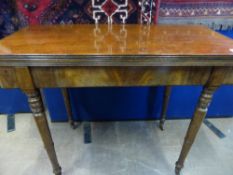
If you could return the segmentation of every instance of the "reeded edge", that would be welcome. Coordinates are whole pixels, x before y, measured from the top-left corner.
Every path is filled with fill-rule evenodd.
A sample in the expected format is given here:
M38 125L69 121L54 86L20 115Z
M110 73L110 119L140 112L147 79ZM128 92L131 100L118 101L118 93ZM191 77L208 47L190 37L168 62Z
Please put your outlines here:
M0 66L233 66L233 55L0 55Z

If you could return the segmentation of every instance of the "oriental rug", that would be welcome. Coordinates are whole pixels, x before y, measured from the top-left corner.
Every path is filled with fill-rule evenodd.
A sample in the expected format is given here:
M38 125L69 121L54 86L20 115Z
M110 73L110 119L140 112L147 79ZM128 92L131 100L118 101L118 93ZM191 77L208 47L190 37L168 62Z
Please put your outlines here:
M159 14L159 23L162 24L203 24L208 26L213 29L218 30L223 29L221 30L232 29L233 25L233 0L161 0Z

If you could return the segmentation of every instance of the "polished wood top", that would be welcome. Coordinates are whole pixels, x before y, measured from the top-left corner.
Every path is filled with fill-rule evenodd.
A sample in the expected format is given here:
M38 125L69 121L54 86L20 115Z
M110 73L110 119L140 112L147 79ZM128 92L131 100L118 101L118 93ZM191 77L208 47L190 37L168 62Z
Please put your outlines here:
M64 64L75 65L101 65L105 62L103 65L125 65L124 62L135 64L139 61L144 63L140 65L155 65L155 61L169 65L179 65L177 61L187 65L203 65L202 62L214 60L216 64L220 65L225 64L232 64L233 58L233 41L203 26L181 25L153 25L149 26L141 25L92 25L51 25L44 26L40 25L27 27L0 41L0 64L8 58L11 62L23 60L27 66L30 58L30 65L33 65L32 60L45 64L55 64L60 65ZM176 64L173 63L175 60Z
M39 55L43 54L76 55L136 55L140 54L153 55L218 55L233 54L233 41L203 26L175 26L171 25L161 26L124 25L115 25L111 26L107 25L70 25L66 26L59 25L55 26L32 26L24 29L14 34L0 42L1 46L0 54L14 54L18 55L27 54L35 54Z

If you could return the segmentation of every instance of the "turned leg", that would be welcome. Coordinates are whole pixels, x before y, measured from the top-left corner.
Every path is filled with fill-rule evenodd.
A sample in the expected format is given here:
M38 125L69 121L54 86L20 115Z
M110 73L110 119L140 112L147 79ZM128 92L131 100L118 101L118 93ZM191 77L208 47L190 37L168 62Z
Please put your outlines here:
M74 121L73 118L71 107L70 100L67 88L63 88L61 89L62 91L63 97L65 105L68 118L68 120L72 128L74 129L78 126L76 126Z
M224 82L224 78L225 78L229 71L231 71L231 68L219 67L212 68L212 69L210 73L209 78L204 87L200 97L193 117L191 121L187 132L185 138L181 152L178 160L176 163L176 167L175 169L176 175L179 175L182 168L183 168L184 162L189 152L198 132L201 125L207 113L209 104L210 104L214 93L219 86Z
M51 135L50 131L46 117L44 110L43 104L41 98L40 91L36 89L32 90L26 90L24 91L28 97L28 101L32 112L38 129L48 155L53 167L53 171L55 175L61 175L61 168L58 162L55 150L53 141Z
M193 119L192 119L187 132L183 145L182 150L179 157L178 161L176 163L176 167L175 169L176 175L179 175L181 170L183 167L185 159L187 156L188 152L189 152L197 134L200 127L205 117L208 110L208 107L212 99L213 95L213 94L217 88L217 86L209 86L207 85L203 90L198 103Z
M168 107L169 100L171 92L171 86L166 86L165 89L163 101L163 102L162 116L161 117L159 126L161 130L164 130L164 125L166 118L166 114Z

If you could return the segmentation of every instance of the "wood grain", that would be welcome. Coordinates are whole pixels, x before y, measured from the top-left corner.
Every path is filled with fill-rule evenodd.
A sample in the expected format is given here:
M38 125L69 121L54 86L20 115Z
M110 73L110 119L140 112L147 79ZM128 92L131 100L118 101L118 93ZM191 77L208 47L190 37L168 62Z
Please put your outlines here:
M5 66L233 66L233 41L203 26L181 25L165 25L155 26L133 25L59 25L53 26L49 25L43 26L32 26L25 28L18 32L0 41L0 65Z
M33 78L37 87L99 87L122 86L149 86L172 85L191 85L204 84L208 79L209 74L211 68L205 67L195 68L197 67L78 67L74 68L52 67L48 68L36 67L31 68Z
M97 87L130 86L191 85L205 85L193 118L188 130L181 153L176 165L176 175L180 174L181 169L199 129L202 121L206 114L215 90L222 84L233 84L233 41L205 27L200 26L176 25L149 26L139 25L65 25L63 26L32 26L24 29L0 41L0 85L4 88L20 88L26 93L39 131L56 175L61 175L61 169L57 159L51 135L46 118L39 90L39 88L52 87Z
M191 149L192 145L194 142L201 125L208 111L208 108L212 100L215 91L220 87L224 80L224 78L229 71L230 70L223 67L219 68L213 68L207 82L204 87L202 91L201 95L192 119L188 128L188 130L185 137L181 152L177 162L176 161L176 166L175 171L176 175L180 175L180 172L184 165L185 160L188 154Z
M211 67L31 67L30 70L36 87L40 88L53 87L101 87L124 86L149 86L172 85L201 85L205 84L211 71ZM2 88L16 88L21 87L25 89L30 89L28 82L23 74L20 74L20 69L24 68L12 68L0 67L0 84ZM229 67L229 68L226 67L227 72L225 77L223 77L223 84L233 84L233 68Z
M15 69L11 67L0 67L0 87L3 88L16 88L17 86L17 80L15 72Z
M54 174L57 175L61 175L61 168L58 162L50 130L48 124L45 111L44 109L44 105L41 97L40 90L36 88L31 75L30 69L27 67L15 67L15 71L16 79L18 85L17 86L26 94L28 98L28 102L36 124L40 135L43 142L49 158L52 165Z

